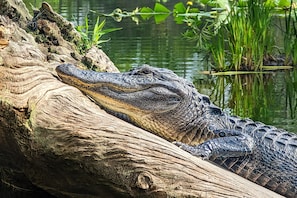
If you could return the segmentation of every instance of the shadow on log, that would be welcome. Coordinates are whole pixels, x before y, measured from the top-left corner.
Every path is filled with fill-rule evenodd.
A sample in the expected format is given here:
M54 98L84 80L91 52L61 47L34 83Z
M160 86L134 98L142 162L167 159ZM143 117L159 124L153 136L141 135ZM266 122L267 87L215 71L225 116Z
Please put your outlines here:
M5 16L0 16L2 38L9 42L0 48L0 165L1 181L14 187L15 191L23 191L38 192L43 190L57 197L217 197L278 197L278 195L266 189L212 164L192 156L169 142L110 115L102 110L78 90L59 81L53 72L55 67L62 62L57 61L64 58L77 65L82 64L82 58L73 57L69 52L74 49L65 50L66 54L54 54L44 49L49 47L42 43L36 43L34 38ZM97 50L101 58L106 55L102 52ZM51 60L46 57L57 57ZM105 60L109 60L106 56Z

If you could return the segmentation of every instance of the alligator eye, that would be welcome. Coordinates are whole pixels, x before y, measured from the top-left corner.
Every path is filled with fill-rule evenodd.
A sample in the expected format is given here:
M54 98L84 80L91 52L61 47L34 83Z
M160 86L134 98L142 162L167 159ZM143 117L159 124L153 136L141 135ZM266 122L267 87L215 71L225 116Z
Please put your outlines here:
M144 68L141 72L144 74L149 74L153 72L147 68Z
M153 74L153 72L148 68L144 68L140 70L139 70L132 74L135 75L146 75Z
M143 65L143 66L135 68L130 70L131 71L127 73L130 75L145 75L153 73L153 71L151 67L146 65Z

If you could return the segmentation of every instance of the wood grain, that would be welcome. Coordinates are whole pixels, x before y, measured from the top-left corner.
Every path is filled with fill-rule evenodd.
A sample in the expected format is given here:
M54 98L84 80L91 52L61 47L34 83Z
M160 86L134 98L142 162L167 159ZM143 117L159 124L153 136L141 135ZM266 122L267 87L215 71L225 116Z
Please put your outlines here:
M30 67L10 68L0 67L0 104L1 108L0 133L1 152L14 157L8 158L13 162L6 162L7 164L21 161L23 165L16 165L12 168L22 171L33 184L57 196L86 197L116 197L120 196L127 197L260 197L281 197L266 189L212 164L192 156L167 141L108 114L75 88L62 83L50 72L49 67L31 66ZM16 148L5 152L12 145Z

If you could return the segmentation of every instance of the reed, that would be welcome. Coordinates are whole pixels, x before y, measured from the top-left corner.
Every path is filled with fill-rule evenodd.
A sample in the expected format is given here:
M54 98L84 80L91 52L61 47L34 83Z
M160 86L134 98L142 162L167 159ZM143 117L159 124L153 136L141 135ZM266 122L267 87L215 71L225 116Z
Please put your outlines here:
M285 13L285 28L284 43L285 63L285 64L290 65L288 64L297 65L297 8L293 9L293 0L291 0L291 3L289 8Z
M225 22L221 24L217 32L217 34L212 41L213 47L212 52L214 60L220 71L225 70L262 70L264 56L267 56L271 51L274 44L274 40L272 34L269 30L271 27L271 7L265 5L262 0L250 0L245 7L239 7L237 1L231 6L231 10ZM226 56L222 56L223 51L230 51L230 56L226 60ZM221 41L220 37L225 37L224 42L227 44L221 45L223 44L218 45L217 42ZM223 61L229 63L229 65L222 66Z
M291 72L286 72L285 78L286 92L285 94L286 98L286 103L287 111L289 115L290 118L295 119L297 116L297 89L296 85L297 79L297 71L296 69Z

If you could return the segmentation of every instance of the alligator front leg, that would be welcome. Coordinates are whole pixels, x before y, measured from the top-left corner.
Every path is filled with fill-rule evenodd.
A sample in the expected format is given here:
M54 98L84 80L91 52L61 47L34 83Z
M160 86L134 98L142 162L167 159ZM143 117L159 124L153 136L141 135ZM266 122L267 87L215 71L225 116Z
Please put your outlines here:
M218 138L213 139L206 141L203 143L195 146L191 146L180 142L172 142L176 145L195 156L201 157L205 159L221 157L238 157L247 155L252 153L254 146L254 141L252 137L237 130L227 129L214 130L214 133L218 135Z

